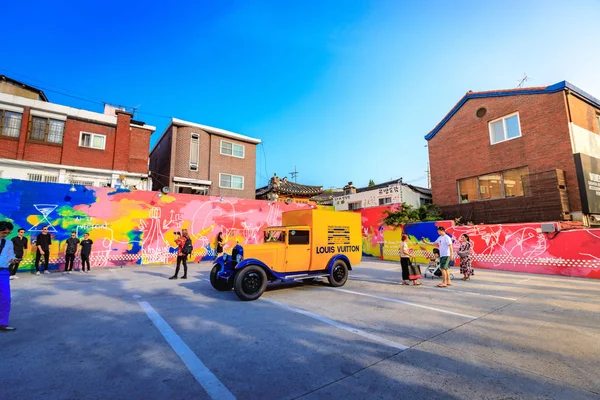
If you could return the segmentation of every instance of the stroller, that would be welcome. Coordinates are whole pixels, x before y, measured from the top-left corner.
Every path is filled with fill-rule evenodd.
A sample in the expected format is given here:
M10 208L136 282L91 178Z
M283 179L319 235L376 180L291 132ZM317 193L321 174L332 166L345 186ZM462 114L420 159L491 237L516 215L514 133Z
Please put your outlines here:
M435 277L441 277L442 273L440 267L440 256L439 249L435 248L433 250L433 257L435 258L430 259L430 262L423 273L423 277L427 279L427 274L430 274L432 279ZM450 267L454 266L454 262L452 259L449 264ZM450 279L452 280L455 278L451 272L450 275Z

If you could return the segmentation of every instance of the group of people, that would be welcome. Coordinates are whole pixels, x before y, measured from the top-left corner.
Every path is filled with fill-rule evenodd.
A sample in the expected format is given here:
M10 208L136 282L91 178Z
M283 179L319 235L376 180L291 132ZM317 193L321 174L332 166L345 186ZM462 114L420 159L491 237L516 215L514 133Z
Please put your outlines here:
M444 288L452 285L449 272L451 257L455 254L453 242L451 238L446 232L444 227L438 227L439 238L432 244L436 247L434 251L439 257L434 256L430 261L435 264L439 263L439 267L442 275L442 282L437 287ZM408 281L412 282L415 287L421 284L418 280L422 278L419 265L412 263L413 253L408 244L408 235L403 234L401 240L401 245L399 251L402 270L402 285L409 285ZM473 245L467 233L460 236L460 244L456 253L460 259L460 272L463 276L462 280L468 281L474 273L472 264L473 254Z
M8 239L15 226L9 221L0 221L0 332L6 332L16 330L8 325L11 304L10 285L10 280L18 279L17 272L19 266L25 255L25 251L29 248L29 241L25 236L25 229L18 229L16 237ZM89 234L85 232L83 240L78 239L76 232L72 232L70 237L65 242L65 267L63 273L68 274L72 273L75 258L78 254L81 259L81 272L90 272L90 266L89 258L92 250L93 241L89 238ZM35 275L40 276L40 262L43 257L43 274L49 274L48 266L49 266L50 247L52 243L52 239L49 233L49 227L42 227L42 231L31 243L36 252L35 257Z

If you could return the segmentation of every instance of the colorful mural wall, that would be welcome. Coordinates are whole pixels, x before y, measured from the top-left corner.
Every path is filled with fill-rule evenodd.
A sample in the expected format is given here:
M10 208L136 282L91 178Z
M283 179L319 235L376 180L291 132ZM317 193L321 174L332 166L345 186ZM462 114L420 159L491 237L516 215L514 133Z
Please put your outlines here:
M506 270L522 272L594 278L600 279L600 229L579 229L549 233L541 233L541 223L492 225L457 226L451 221L428 222L409 224L396 230L380 224L386 206L368 209L358 210L362 215L363 227L364 253L369 256L380 257L380 246L383 239L383 259L388 260L399 261L399 247L402 233L406 233L409 237L411 247L418 263L427 263L432 255L433 246L429 244L438 238L437 227L443 225L458 247L458 238L466 233L474 244L474 268Z
M258 242L265 227L280 224L282 211L310 208L310 205L277 203L262 201L200 196L179 194L165 195L155 192L121 190L108 188L87 187L75 185L73 192L70 185L0 179L0 219L11 219L15 226L14 235L18 228L24 228L29 239L35 239L43 226L50 226L49 233L53 236L50 257L51 269L63 268L64 262L64 243L73 230L80 239L86 231L94 242L91 257L92 267L110 267L137 264L162 264L175 262L174 232L187 228L193 240L194 251L192 255L195 262L213 258L217 233L222 232L226 243L225 249L234 247L236 243L247 244ZM34 253L29 252L21 264L20 270L33 268Z

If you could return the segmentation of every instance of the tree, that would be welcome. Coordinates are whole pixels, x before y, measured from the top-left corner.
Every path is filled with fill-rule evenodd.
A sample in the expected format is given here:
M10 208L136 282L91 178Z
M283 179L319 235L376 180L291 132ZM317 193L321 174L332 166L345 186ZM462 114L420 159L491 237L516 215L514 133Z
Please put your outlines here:
M403 225L408 223L428 221L434 221L441 220L441 214L437 206L433 204L423 205L415 209L414 207L403 202L400 209L396 211L386 210L384 212L385 216L381 222L385 225L390 226L395 229Z
M368 188L369 187L375 186L375 184L374 180L371 179L368 184Z

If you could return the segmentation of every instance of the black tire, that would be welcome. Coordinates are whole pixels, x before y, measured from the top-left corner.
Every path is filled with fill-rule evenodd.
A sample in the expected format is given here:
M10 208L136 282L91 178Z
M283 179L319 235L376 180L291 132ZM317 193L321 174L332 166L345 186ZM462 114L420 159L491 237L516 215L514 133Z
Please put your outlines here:
M330 275L328 278L329 284L334 287L339 287L343 286L346 282L348 278L348 268L345 262L341 260L336 260L332 266Z
M249 266L244 268L235 275L234 284L234 289L237 296L244 301L250 301L259 298L265 290L267 285L267 276L264 270L258 266L254 265Z
M220 270L221 267L217 264L215 264L212 269L210 275L210 281L212 286L218 291L229 291L231 290L233 286L232 284L229 280L225 280L217 278L217 274Z

